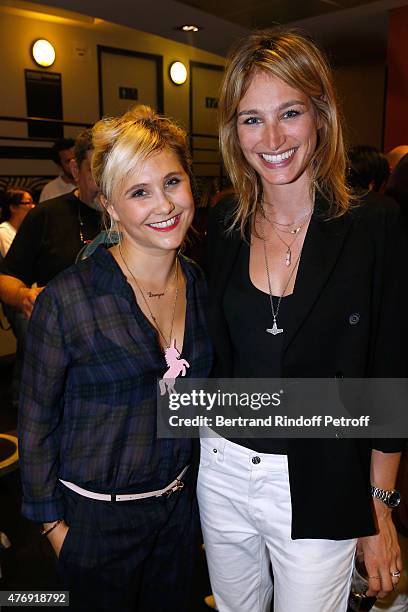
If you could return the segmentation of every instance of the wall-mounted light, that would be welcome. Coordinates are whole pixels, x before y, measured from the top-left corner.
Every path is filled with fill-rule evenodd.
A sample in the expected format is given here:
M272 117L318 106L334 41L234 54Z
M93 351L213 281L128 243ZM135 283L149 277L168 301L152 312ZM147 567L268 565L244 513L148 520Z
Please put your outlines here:
M38 39L33 43L31 51L33 59L39 66L44 67L50 67L54 63L56 54L53 45L48 41L44 39Z
M171 81L176 85L180 85L184 84L187 78L187 70L185 65L181 61L176 61L171 64L169 69L169 73Z

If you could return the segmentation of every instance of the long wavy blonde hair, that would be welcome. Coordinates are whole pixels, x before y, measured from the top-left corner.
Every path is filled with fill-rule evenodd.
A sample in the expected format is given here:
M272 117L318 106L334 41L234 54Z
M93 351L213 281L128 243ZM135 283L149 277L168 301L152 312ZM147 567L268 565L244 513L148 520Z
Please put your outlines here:
M319 125L317 147L310 161L311 181L311 195L317 190L330 202L330 216L342 216L350 207L351 195L345 182L346 172L346 159L341 116L330 67L323 53L312 40L293 29L274 28L257 31L241 41L230 54L221 89L219 105L220 137L220 146L226 168L238 197L236 213L231 227L239 226L243 235L248 226L252 226L257 207L263 195L260 177L245 158L241 150L237 130L237 109L240 101L245 94L255 73L260 71L278 78L290 86L301 91L311 99Z

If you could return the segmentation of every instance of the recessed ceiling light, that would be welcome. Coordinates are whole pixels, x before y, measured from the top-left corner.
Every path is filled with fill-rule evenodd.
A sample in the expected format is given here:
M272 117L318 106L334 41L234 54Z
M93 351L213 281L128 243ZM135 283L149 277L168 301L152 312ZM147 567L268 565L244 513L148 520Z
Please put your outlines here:
M186 32L198 32L201 28L196 25L192 24L186 24L175 28L177 29Z

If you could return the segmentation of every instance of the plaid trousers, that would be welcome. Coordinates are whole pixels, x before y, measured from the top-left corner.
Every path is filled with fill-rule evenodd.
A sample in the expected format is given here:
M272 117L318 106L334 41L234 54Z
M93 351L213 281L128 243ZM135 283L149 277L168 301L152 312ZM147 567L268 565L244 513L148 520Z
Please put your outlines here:
M185 488L165 498L152 498L127 502L105 502L85 498L69 490L64 490L66 505L65 519L70 528L61 549L58 563L63 587L70 592L70 610L86 612L112 611L131 612L188 612L189 589L192 580L194 549L198 524L198 515L195 497L192 493L192 484L186 483Z

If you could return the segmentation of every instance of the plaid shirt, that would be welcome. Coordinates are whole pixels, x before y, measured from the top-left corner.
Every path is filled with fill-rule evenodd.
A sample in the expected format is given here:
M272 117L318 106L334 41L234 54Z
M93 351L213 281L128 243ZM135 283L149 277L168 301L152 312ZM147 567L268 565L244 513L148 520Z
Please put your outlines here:
M138 493L162 488L174 479L191 458L192 442L187 439L156 439L156 381L166 370L164 356L156 340L156 333L137 305L132 289L114 259L102 246L90 258L66 270L47 286L37 299L29 327L22 381L19 420L20 461L23 491L23 515L38 522L54 521L64 515L63 497L59 478L76 483L86 489L104 493ZM200 378L208 376L212 363L212 348L209 341L204 312L206 293L205 279L198 267L181 258L181 264L187 280L186 329L182 356L189 362L188 376Z

